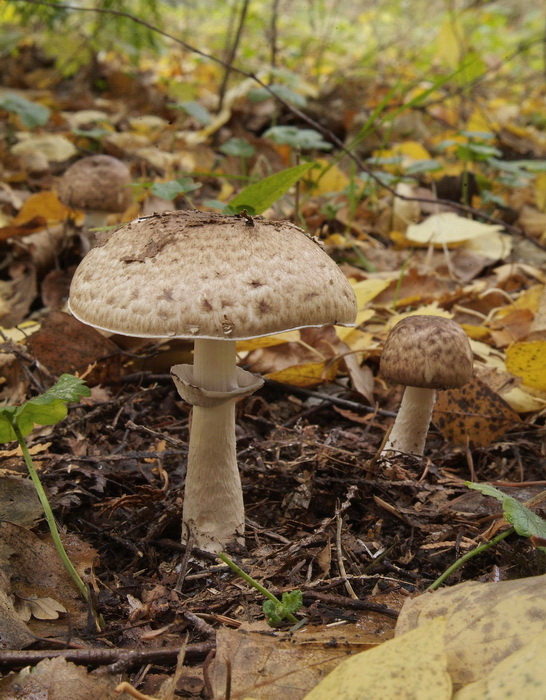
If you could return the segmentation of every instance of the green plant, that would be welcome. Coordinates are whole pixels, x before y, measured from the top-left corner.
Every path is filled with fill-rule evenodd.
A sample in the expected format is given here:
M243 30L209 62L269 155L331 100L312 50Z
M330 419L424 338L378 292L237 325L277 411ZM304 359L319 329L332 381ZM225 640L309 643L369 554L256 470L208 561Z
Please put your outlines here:
M294 615L302 606L302 592L298 589L288 592L283 593L282 600L280 600L240 568L224 553L220 553L216 556L239 576L261 593L267 600L263 602L262 609L267 618L267 622L272 628L278 625L285 619L296 624L301 624Z
M502 492L489 484L479 484L471 482L465 482L468 488L480 491L483 495L495 498L502 503L504 519L513 526L499 534L489 541L472 550L460 558L451 566L435 581L429 586L428 590L435 590L454 572L470 559L493 546L515 532L521 536L529 538L532 544L546 554L546 521L531 510L525 505L514 498ZM544 492L532 501L537 502L545 498Z
M68 374L63 374L55 385L41 395L33 398L19 406L5 406L0 408L0 443L10 442L16 439L21 449L24 460L42 506L50 531L53 542L66 569L86 600L89 596L87 588L70 560L61 540L52 510L32 460L24 438L33 430L35 424L44 425L53 425L64 419L67 414L67 403L79 401L81 397L89 396L91 392L82 379Z

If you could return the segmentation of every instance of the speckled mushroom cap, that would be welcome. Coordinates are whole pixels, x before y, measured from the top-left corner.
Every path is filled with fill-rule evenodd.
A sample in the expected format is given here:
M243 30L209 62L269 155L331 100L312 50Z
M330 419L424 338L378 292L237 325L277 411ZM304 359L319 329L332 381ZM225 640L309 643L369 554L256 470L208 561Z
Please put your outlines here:
M464 385L471 379L473 370L473 355L466 333L457 323L447 318L427 315L413 315L403 319L391 330L384 347L380 362L380 370L383 378L390 382L415 387L435 389L457 388Z
M106 155L96 155L79 159L67 169L59 181L57 188L59 199L69 207L77 209L120 213L126 210L131 201L131 194L128 186L131 182L130 172L126 165L116 158Z
M234 340L251 338L297 328L331 324L354 325L357 309L355 296L346 278L333 261L313 238L291 223L222 215L197 211L178 211L155 215L119 227L89 252L78 267L71 284L69 306L73 314L83 322L105 330L138 337L180 337Z

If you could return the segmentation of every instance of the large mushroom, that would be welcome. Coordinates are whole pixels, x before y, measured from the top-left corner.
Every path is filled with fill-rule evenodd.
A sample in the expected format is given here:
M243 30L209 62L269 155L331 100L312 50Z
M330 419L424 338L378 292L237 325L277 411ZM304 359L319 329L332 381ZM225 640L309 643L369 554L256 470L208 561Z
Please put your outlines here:
M81 238L83 252L86 254L96 240L90 228L100 228L107 225L108 215L116 213L123 213L128 207L131 201L131 194L129 186L131 182L131 173L125 164L117 158L106 155L95 155L82 158L71 165L65 172L58 182L57 188L59 199L67 206L73 209L83 210L85 215L84 224L84 232Z
M466 333L457 323L444 317L425 315L411 315L399 321L390 332L380 358L380 373L389 382L406 386L398 414L382 453L393 451L418 455L423 453L437 390L461 387L471 379L473 370L473 355Z
M89 252L75 273L70 292L69 310L81 321L104 330L136 337L194 338L194 365L174 365L171 372L180 395L193 406L183 512L184 535L188 529L197 547L218 552L230 541L244 536L244 511L241 484L236 459L235 430L235 402L238 397L249 395L262 385L262 380L236 366L236 341L298 328L330 324L353 325L356 317L356 300L348 281L316 240L291 223L191 211L181 211L155 215L119 227Z

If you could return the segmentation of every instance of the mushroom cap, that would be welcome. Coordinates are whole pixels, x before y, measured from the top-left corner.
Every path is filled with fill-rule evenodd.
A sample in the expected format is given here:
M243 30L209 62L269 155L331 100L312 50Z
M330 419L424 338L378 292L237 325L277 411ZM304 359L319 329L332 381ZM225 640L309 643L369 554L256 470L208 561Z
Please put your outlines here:
M176 211L151 216L123 225L112 232L87 254L77 269L71 284L69 306L73 314L81 321L101 329L130 336L200 338L231 340L247 339L291 329L331 324L354 325L357 309L355 296L345 276L316 240L289 222L245 218L198 211Z
M413 315L405 318L395 325L387 338L380 361L380 370L383 377L390 382L414 387L434 389L460 388L471 379L473 371L473 355L467 335L457 323L444 317L425 315Z
M131 194L128 186L131 182L130 172L126 165L116 158L106 155L95 155L80 159L71 165L65 172L58 183L57 189L60 200L67 206L77 209L120 213L125 211L131 202Z

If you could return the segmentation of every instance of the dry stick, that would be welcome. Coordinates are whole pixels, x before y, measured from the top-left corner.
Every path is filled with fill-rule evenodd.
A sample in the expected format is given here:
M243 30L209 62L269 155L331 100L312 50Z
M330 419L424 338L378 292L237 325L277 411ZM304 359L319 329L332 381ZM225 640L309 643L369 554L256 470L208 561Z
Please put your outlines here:
M157 649L137 650L97 648L50 650L23 650L19 651L3 650L0 654L0 668L18 668L36 664L44 659L62 657L68 661L89 666L100 666L124 660L130 667L139 666L147 663L158 664L170 664L175 662L180 651L180 646ZM210 640L205 642L188 645L186 649L186 660L191 661L202 660L215 646L214 642Z
M249 4L249 0L243 0L243 2L238 25L235 37L229 53L226 59L227 67L226 65L224 75L219 92L219 101L217 111L219 114L222 110L229 77L233 69L233 64L240 42Z
M242 76L253 80L267 91L277 102L281 104L293 114L331 141L336 147L354 161L357 166L364 171L383 189L387 191L394 197L404 201L413 201L431 204L430 198L424 197L406 196L399 193L392 187L386 183L365 163L354 153L331 131L282 98L254 73L246 71L235 66L230 66L225 61L192 46L171 34L127 12L108 8L81 7L65 4L52 3L45 0L12 0L16 2L24 2L35 5L40 5L54 8L84 12L93 12L112 15L126 18L181 45L187 50L214 62ZM542 250L546 250L546 245L535 239L526 232L495 217L470 206L444 199L434 199L435 204L444 205L452 209L479 217L491 223L499 225L512 234L525 238Z
M337 507L336 545L337 561L340 574L344 582L345 588L352 599L359 599L347 577L347 573L344 565L341 538L343 520Z

